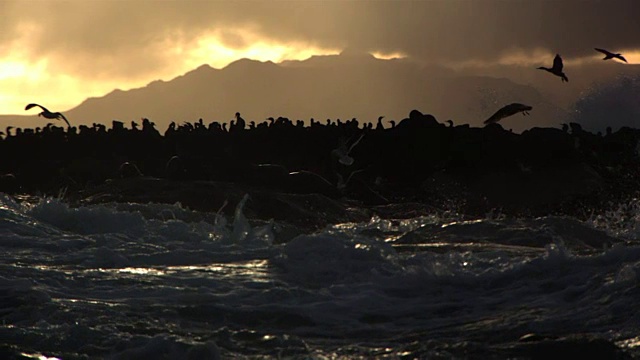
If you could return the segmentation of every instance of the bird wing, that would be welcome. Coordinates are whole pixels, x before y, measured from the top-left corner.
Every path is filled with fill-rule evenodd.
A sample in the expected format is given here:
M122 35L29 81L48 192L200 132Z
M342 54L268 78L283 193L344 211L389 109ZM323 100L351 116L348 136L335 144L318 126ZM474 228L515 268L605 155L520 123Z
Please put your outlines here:
M356 174L364 171L364 169L358 169L360 170L356 170L352 172L351 172L347 179L344 183L344 185L348 184L352 177Z
M491 117L484 121L484 124L489 124L497 122L503 118L505 117L505 110L506 109L502 108L492 115Z
M66 123L68 127L71 127L69 122L65 116L61 113L58 113L58 116L62 118Z
M43 111L47 111L48 113L48 110L44 107L38 104L34 103L29 103L25 108L25 110L29 110L34 107L40 107Z
M306 174L312 176L329 185L333 187L334 185L329 181L320 175L315 173L315 172L304 170L298 170L300 171L291 172L288 174L293 176Z
M533 109L530 106L518 103L513 103L503 107L493 114L489 119L485 120L484 124L488 124L492 123L497 122L502 119L513 115L519 112L527 111Z
M513 113L514 113L532 110L532 108L531 106L519 103L513 103L509 105L512 109L513 107Z
M557 70L561 71L563 67L563 63L562 59L559 54L556 54L553 64L553 69L557 69Z
M361 134L359 138L349 147L347 154L349 154L356 145L361 141L364 136L364 132L363 134Z
M608 51L604 49L596 48L594 48L595 50L600 52L606 55L610 55L611 53Z
M618 56L614 56L621 60L625 62L627 62L627 60L621 55L616 55Z

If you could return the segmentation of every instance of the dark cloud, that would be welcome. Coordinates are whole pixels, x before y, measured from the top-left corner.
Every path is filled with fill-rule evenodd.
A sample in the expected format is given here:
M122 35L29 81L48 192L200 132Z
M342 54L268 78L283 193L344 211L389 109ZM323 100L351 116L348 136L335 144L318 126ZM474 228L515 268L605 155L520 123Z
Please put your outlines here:
M215 31L223 35L222 40L229 46L241 47L246 45L236 29L248 29L274 41L299 41L330 48L355 47L372 51L401 52L436 62L464 59L493 60L515 49L524 50L542 48L568 56L593 55L593 47L620 49L640 48L640 23L636 20L640 11L640 0L607 1L585 0L473 0L381 1L160 1L139 0L126 2L122 1L0 1L0 13L5 14L0 23L0 50L17 37L24 36L25 23L37 28L22 49L33 56L52 56L58 69L78 73L104 73L111 76L141 76L167 67L176 62L164 47L168 44L182 43L186 48L202 34Z

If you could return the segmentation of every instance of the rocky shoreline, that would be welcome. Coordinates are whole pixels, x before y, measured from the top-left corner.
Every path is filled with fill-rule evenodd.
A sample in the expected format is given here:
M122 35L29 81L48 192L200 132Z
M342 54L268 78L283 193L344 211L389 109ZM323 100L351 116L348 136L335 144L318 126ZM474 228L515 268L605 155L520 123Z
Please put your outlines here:
M604 135L587 132L574 123L561 129L534 128L517 135L497 124L491 124L482 128L440 123L432 116L414 110L394 128L362 126L356 120L308 126L282 118L246 128L237 126L228 131L213 123L208 126L201 123L172 126L162 135L146 118L141 129L127 129L117 121L111 129L101 126L64 129L50 126L37 130L26 129L11 133L0 141L0 150L7 155L0 164L0 192L18 195L63 196L69 203L138 202L178 203L197 211L216 212L227 202L223 212L232 214L235 206L246 193L251 196L245 210L251 219L284 221L309 228L347 221L361 221L374 215L393 218L409 217L436 211L452 211L471 216L483 216L491 211L517 216L571 215L580 218L635 197L640 189L639 129L624 128Z

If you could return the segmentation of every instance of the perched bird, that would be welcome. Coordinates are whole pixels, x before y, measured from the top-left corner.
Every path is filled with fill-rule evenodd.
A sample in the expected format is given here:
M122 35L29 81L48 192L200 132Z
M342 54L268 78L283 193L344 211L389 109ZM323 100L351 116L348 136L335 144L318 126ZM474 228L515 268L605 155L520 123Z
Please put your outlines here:
M66 118L62 113L58 112L52 112L47 109L39 104L31 103L25 107L25 110L29 110L34 107L40 107L43 111L38 114L38 116L40 116L44 117L48 119L64 120L66 124L70 127L70 124Z
M542 67L538 67L538 69L546 70L547 71L557 76L561 77L562 81L564 82L568 82L568 78L567 77L562 70L563 70L563 63L562 59L559 54L556 54L555 58L554 59L553 66L552 68Z
M495 123L504 118L515 114L521 112L525 115L529 115L528 111L532 110L532 107L530 106L518 103L513 103L503 107L496 112L491 117L484 121L484 124L488 124Z
M608 51L604 49L597 48L593 48L596 50L606 55L605 56L602 60L606 60L614 58L616 58L625 62L626 64L627 62L627 60L619 53L613 53Z
M236 120L235 124L235 128L239 130L243 130L245 129L246 123L244 119L241 116L239 112L236 112L235 115Z
M377 121L376 130L384 130L384 125L382 123L382 119L386 116L379 116Z

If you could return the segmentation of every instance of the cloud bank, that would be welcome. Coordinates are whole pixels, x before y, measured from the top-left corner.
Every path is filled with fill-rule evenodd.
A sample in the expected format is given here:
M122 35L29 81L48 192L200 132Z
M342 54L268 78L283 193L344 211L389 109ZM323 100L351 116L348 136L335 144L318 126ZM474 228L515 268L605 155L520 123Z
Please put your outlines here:
M158 78L170 79L205 62L214 66L232 61L234 56L270 57L278 60L339 51L346 48L385 54L402 54L432 64L468 65L494 63L516 64L541 60L548 53L561 53L566 60L595 55L592 47L601 47L617 51L640 49L640 24L634 15L640 13L640 0L607 1L585 0L487 0L363 1L201 1L197 0L167 1L138 0L129 2L104 0L34 1L5 0L0 2L0 86L36 95L46 80L50 89L63 87L78 94L89 91L88 96L115 84L140 86ZM25 71L7 70L10 63L28 66Z

